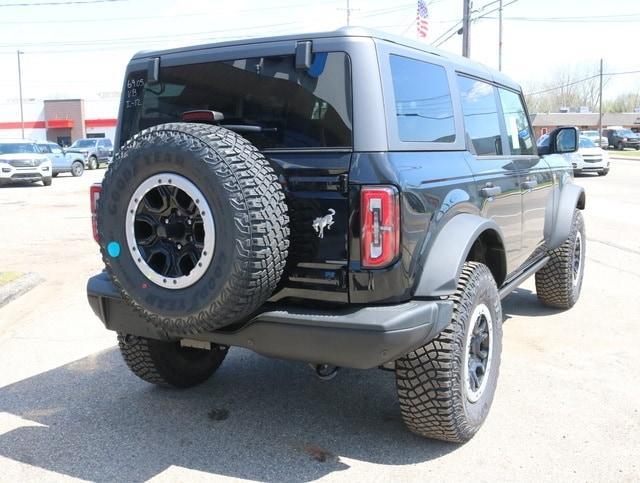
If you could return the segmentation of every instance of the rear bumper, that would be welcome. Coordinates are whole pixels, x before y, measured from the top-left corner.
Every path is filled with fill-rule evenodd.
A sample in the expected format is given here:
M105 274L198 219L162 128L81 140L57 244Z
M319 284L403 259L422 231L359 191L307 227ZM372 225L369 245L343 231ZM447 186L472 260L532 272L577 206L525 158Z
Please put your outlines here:
M265 304L264 309L249 320L239 329L232 331L224 330L187 336L188 338L220 344L245 347L266 356L361 369L373 368L400 357L431 340L449 323L452 313L452 302L445 300L416 300L395 305L358 307L352 306L336 309L311 309L279 304ZM102 321L107 329L143 337L170 340L182 339L181 335L164 333L153 326L122 301L119 294L106 273L89 278L87 289L88 299L94 312Z

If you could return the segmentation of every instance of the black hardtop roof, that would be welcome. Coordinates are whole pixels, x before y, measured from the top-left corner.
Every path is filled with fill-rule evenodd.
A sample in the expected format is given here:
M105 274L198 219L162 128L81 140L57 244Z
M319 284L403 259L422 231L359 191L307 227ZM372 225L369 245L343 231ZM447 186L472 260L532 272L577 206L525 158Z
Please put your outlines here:
M376 39L392 43L407 48L409 53L411 49L417 50L439 56L455 68L471 73L478 72L480 76L517 90L521 90L519 85L503 73L471 60L436 48L427 44L380 31L361 27L343 27L334 31L309 33L301 33L288 35L243 39L167 49L139 52L133 56L132 60L141 59L185 52L190 52L207 49L275 42L320 39L318 38L363 37Z

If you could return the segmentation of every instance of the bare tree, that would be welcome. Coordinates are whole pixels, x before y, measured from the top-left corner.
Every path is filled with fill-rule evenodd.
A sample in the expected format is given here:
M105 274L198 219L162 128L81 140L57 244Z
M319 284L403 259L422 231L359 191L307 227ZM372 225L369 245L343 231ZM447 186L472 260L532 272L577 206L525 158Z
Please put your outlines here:
M586 107L593 111L597 110L599 99L599 69L589 64L566 65L556 70L549 79L541 83L529 84L525 90L528 104L531 112L558 112L562 107L575 110L581 107ZM605 77L604 84L609 80Z
M615 99L604 102L604 110L607 112L633 112L640 107L640 89L638 91L625 93L618 95Z

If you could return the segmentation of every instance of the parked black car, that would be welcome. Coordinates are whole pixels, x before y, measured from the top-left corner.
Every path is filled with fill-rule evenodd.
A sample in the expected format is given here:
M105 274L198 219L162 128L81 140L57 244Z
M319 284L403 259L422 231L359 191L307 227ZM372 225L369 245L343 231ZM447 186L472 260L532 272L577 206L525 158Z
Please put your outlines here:
M111 140L107 138L86 138L76 140L71 146L65 149L65 153L80 153L84 158L85 166L89 169L96 169L102 164L106 164L110 163L113 153L113 144Z
M617 149L618 150L622 150L626 148L635 148L636 150L640 149L640 136L629 129L624 129L603 129L603 136L606 136L609 142L608 147Z
M538 298L547 305L568 310L579 298L585 261L584 190L573 183L571 166L560 154L578 150L578 130L570 126L553 131L547 147L536 147L520 87L503 74L422 44L355 27L333 32L233 42L137 54L128 65L118 121L117 152L103 182L91 188L95 233L107 270L88 280L89 303L108 329L117 331L121 353L131 370L142 379L162 386L187 387L202 383L218 369L231 346L243 346L264 355L310 362L322 379L335 375L338 367L365 369L380 367L395 370L401 413L409 429L423 436L458 442L469 440L484 422L496 389L502 342L501 299L534 273Z

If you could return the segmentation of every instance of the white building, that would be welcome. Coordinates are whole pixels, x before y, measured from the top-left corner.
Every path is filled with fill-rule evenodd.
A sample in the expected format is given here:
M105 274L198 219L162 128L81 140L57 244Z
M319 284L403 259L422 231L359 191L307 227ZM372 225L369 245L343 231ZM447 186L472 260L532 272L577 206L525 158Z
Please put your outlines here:
M99 98L89 100L77 99L66 99L44 100L28 99L23 102L24 124L20 120L20 104L16 99L0 103L0 138L22 138L22 128L24 128L24 138L39 140L49 140L66 146L78 139L88 137L105 137L113 140L116 126L119 101L119 93L109 93Z

